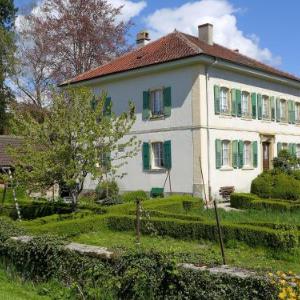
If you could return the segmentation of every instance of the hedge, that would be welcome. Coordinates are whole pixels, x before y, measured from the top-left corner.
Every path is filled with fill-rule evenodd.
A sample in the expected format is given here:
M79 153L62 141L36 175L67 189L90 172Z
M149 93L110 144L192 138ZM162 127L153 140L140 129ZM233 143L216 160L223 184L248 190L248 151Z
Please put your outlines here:
M124 203L131 202L135 202L137 199L142 200L148 200L149 198L148 194L145 191L141 190L136 190L138 191L126 192L121 195L121 199L122 199Z
M296 231L278 230L256 226L243 224L222 223L222 230L224 241L235 240L242 241L252 246L264 246L276 249L288 250L298 246L298 235ZM174 238L189 239L199 239L218 240L217 228L214 222L205 221L201 222L163 218L153 218L149 219L141 219L141 231L146 234L151 234L156 233L163 236L167 235ZM107 219L108 225L111 229L121 231L134 229L135 225L135 218L131 216L109 216Z
M87 299L143 299L147 300L162 299L201 299L210 300L227 299L238 300L242 299L265 300L275 300L278 292L274 286L265 278L256 276L244 278L235 277L225 274L212 274L206 271L196 271L179 267L166 255L154 252L134 252L121 256L116 256L112 260L100 259L85 256L63 249L64 240L46 236L35 238L27 243L23 243L2 237L0 233L0 256L3 263L8 267L12 267L26 279L36 281L46 281L55 278L69 287L72 299L82 298ZM0 224L0 231L2 227L7 227Z
M230 198L230 202L232 207L239 209L268 209L282 211L296 211L300 210L300 205L299 201L292 201L277 199L262 199L257 196L252 194L242 193L233 193Z

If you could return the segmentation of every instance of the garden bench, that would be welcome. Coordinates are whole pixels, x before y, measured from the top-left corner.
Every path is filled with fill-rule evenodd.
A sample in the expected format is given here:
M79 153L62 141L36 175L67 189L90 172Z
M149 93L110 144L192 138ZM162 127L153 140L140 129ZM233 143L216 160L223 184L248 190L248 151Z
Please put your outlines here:
M230 196L235 190L234 186L223 186L225 187L220 187L219 191L219 195L221 195L223 199L226 199L224 200L228 201L230 200Z
M151 198L162 197L164 196L164 188L161 188L155 187L153 188L152 188L150 192L150 196Z

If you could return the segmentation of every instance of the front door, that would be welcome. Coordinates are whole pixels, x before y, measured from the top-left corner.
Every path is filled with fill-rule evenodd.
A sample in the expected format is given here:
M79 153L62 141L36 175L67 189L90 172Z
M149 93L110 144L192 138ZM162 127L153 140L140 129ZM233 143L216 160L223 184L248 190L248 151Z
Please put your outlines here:
M270 169L270 143L268 142L264 142L262 143L263 149L263 170L265 171Z

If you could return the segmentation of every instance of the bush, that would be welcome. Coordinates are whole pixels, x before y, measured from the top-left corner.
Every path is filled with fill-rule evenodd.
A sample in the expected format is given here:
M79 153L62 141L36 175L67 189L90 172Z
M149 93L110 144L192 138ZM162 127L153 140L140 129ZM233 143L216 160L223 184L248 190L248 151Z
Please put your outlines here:
M242 208L246 209L251 208L251 203L255 200L259 199L256 195L245 193L232 193L230 196L230 203L233 208L241 209Z
M108 198L115 198L118 196L119 192L119 188L116 181L114 180L110 180L112 181L103 181L97 185L96 190L96 201Z
M231 240L236 240L244 242L252 246L264 246L276 249L288 250L298 246L298 236L295 231L277 230L269 228L264 228L256 226L240 224L222 223L222 229L223 237L225 242ZM151 234L153 230L160 235L164 236L165 235L175 238L188 239L205 239L218 241L218 237L217 228L214 222L202 222L161 218L152 218L147 220L143 219L141 220L142 226L141 231L146 234ZM121 231L134 229L135 218L130 216L110 216L108 219L108 226L112 229Z
M135 202L137 199L142 200L148 200L149 198L149 197L145 191L141 190L136 190L138 191L127 192L123 194L122 193L121 199L122 197L123 202L127 203L128 202Z
M0 220L0 242L3 242L9 238L14 236L18 236L24 234L24 230L19 228L20 227L16 226L16 223L11 220L10 219L5 217L1 217Z
M288 150L281 150L276 158L273 159L273 165L275 170L289 174L296 168L297 168L299 164L299 160L296 156L291 154Z
M296 179L292 176L284 173L280 173L272 171L268 171L270 172L265 172L261 174L256 178L252 181L251 188L251 193L255 194L262 198L284 199L289 200L296 200L300 199L300 181Z

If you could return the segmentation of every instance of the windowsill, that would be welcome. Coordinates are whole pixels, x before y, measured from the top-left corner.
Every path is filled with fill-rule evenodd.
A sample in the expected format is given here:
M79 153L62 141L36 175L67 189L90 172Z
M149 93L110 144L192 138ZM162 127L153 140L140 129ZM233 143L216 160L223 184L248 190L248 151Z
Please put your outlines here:
M220 171L231 171L234 169L232 167L226 166L222 166L220 169Z
M252 121L252 116L242 116L241 119L247 121Z
M262 121L263 122L267 123L271 123L273 121L271 119L267 119L263 118Z
M242 167L242 170L254 170L254 167L252 166L246 166Z
M154 168L147 171L149 173L165 173L166 171L166 169L164 168Z
M281 121L277 124L284 125L289 125L288 121Z
M164 120L165 118L165 116L163 115L153 115L155 116L151 116L149 119L150 121L159 120Z
M219 116L223 118L231 119L233 117L230 113L226 114L228 113L220 113L220 115Z

